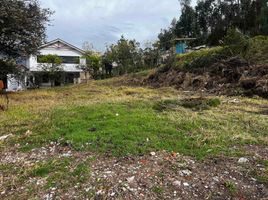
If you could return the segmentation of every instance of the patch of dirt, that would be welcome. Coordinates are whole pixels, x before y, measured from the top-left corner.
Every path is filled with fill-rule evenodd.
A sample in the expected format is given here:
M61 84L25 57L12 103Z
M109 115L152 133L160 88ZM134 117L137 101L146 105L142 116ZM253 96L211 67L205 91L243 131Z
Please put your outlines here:
M185 70L186 69L176 70L170 68L169 70L162 72L161 70L152 74L146 79L145 78L144 83L157 87L170 86L174 86L178 89L187 90L194 90L192 91L202 90L218 94L239 95L243 94L249 96L258 95L268 99L268 65L249 65L245 60L235 57L224 61L222 61L211 66L202 68Z
M73 165L89 158L96 157L87 165L91 172L88 178L82 183L74 181L70 183L68 188L53 187L47 188L43 185L47 182L47 178L29 177L23 181L17 182L11 187L9 180L21 174L8 173L0 171L0 199L11 199L15 196L20 199L27 199L31 197L43 199L181 199L185 200L192 199L215 199L224 200L229 199L246 200L263 199L268 198L268 182L258 180L257 176L261 176L265 177L266 170L265 162L267 162L268 148L264 146L247 146L248 156L240 158L220 156L208 158L202 161L175 153L170 153L165 151L157 152L151 152L150 154L138 157L130 157L116 158L108 156L93 155L89 152L77 152L73 151L68 147L62 147L55 143L51 143L49 146L34 150L27 153L20 153L15 150L0 153L0 157L1 165L10 164L14 167L22 168L26 166L33 166L37 163L51 158L55 159L65 157L72 158ZM26 189L28 184L33 184L31 196Z

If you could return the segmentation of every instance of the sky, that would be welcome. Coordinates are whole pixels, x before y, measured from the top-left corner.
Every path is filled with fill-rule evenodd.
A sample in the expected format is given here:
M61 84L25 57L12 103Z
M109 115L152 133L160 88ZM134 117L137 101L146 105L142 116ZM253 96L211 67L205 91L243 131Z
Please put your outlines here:
M180 13L180 5L178 0L105 0L40 0L42 8L49 8L55 12L51 18L51 22L52 26L49 26L47 30L48 41L58 38L60 38L80 48L84 42L88 42L92 43L95 49L99 51L105 51L105 46L116 42L122 35L129 39L134 39L134 38L142 44L147 42L156 40L161 28L167 28L174 17L178 18Z

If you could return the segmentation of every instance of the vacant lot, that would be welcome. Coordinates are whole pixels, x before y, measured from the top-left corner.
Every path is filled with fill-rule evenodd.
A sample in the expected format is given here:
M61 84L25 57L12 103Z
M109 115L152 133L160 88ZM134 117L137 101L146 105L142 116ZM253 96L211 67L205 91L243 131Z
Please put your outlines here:
M43 89L10 94L10 110L0 113L0 160L0 199L55 199L126 199L259 199L268 197L268 101L259 97L253 98L238 97L214 96L203 94L179 91L172 88L164 88L154 89L145 87L125 86L121 84L125 78L115 78L110 80L100 81L94 81L83 85L52 89Z

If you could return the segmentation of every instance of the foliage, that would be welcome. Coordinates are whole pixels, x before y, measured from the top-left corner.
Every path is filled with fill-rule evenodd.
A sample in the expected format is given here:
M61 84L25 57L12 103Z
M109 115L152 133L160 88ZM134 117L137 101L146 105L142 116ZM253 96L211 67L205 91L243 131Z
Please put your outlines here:
M203 0L197 2L197 4L194 8L190 4L191 1L181 1L181 14L178 21L173 20L169 28L161 30L158 36L161 49L166 50L172 48L172 40L177 37L196 37L197 39L192 44L195 45L206 44L212 46L219 45L221 41L227 33L230 28L240 29L242 33L251 37L258 35L268 35L268 7L267 0L254 1L250 0L239 1L229 0L220 1L214 0Z
M86 51L83 57L81 57L85 59L85 63L79 65L78 67L84 71L86 73L84 74L90 73L93 78L97 78L99 76L100 70L99 72L101 65L101 57L97 54L96 54L92 51ZM86 79L88 79L87 76Z
M249 38L248 50L246 53L245 58L252 63L263 64L264 64L268 63L268 36L257 36L250 39Z
M62 64L62 60L59 56L50 54L46 55L43 55L39 57L40 66L46 75L47 74L49 77L52 88L54 86L54 82L59 72L63 71Z
M135 40L128 40L123 37L125 36L123 36L118 40L117 44L114 44L108 47L104 55L104 59L109 62L112 63L114 62L118 64L118 74L120 75L132 72L135 72L139 70L142 65L142 52L140 48L140 44Z
M223 41L226 48L230 51L230 55L235 56L244 56L248 48L248 39L240 32L236 29L232 28L227 31L227 35L225 36Z
M17 68L10 67L10 63L14 62L18 57L27 55L32 54L36 54L40 45L44 42L46 36L45 32L46 30L46 26L52 13L49 9L42 9L37 1L33 0L29 1L21 0L1 0L0 7L0 56L5 58L1 60L0 70L1 74L13 74L18 71Z
M12 58L20 56L22 54L35 54L37 51L39 46L44 42L46 35L45 36L46 26L47 22L49 22L49 18L52 13L49 9L42 9L37 1L11 0L1 0L0 7L0 52L7 56L11 56Z
M0 59L0 80L1 80L5 79L7 74L12 74L16 72L16 66L15 61L6 59Z
M230 29L224 39L224 43L223 47L220 46L201 50L179 55L176 56L175 68L189 69L204 68L209 67L215 63L228 58L233 57L240 57L246 59L248 62L256 64L262 64L267 63L268 53L268 36L257 36L249 39L235 29ZM166 66L168 70L171 66L170 64Z
M228 190L231 194L235 194L237 192L237 188L235 184L236 183L234 183L230 181L226 181L228 182L224 182L224 185Z
M229 57L228 51L226 51L226 48L222 47L213 47L215 48L205 49L201 50L192 52L185 54L177 55L176 68L192 69L199 68L203 68L208 67L217 62L228 57Z
M144 66L145 64L144 68L148 69L149 68L154 68L158 66L158 61L160 54L159 49L157 43L151 44L153 43L147 43L147 44L142 53L143 53Z

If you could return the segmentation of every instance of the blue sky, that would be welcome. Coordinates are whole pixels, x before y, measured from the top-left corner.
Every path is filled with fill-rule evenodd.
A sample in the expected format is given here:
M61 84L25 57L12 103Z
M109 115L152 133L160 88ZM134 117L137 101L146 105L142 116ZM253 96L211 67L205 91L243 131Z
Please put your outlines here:
M122 34L127 38L132 39L134 38L142 43L155 40L161 28L167 28L174 17L178 18L180 11L180 5L178 0L166 0L162 1L158 0L40 0L42 7L46 7L56 12L52 17L52 26L48 27L47 36L48 34L48 40L52 40L56 38L60 38L79 47L82 47L83 42L87 41L92 43L95 49L102 51L105 49L106 44L114 43L119 39Z

